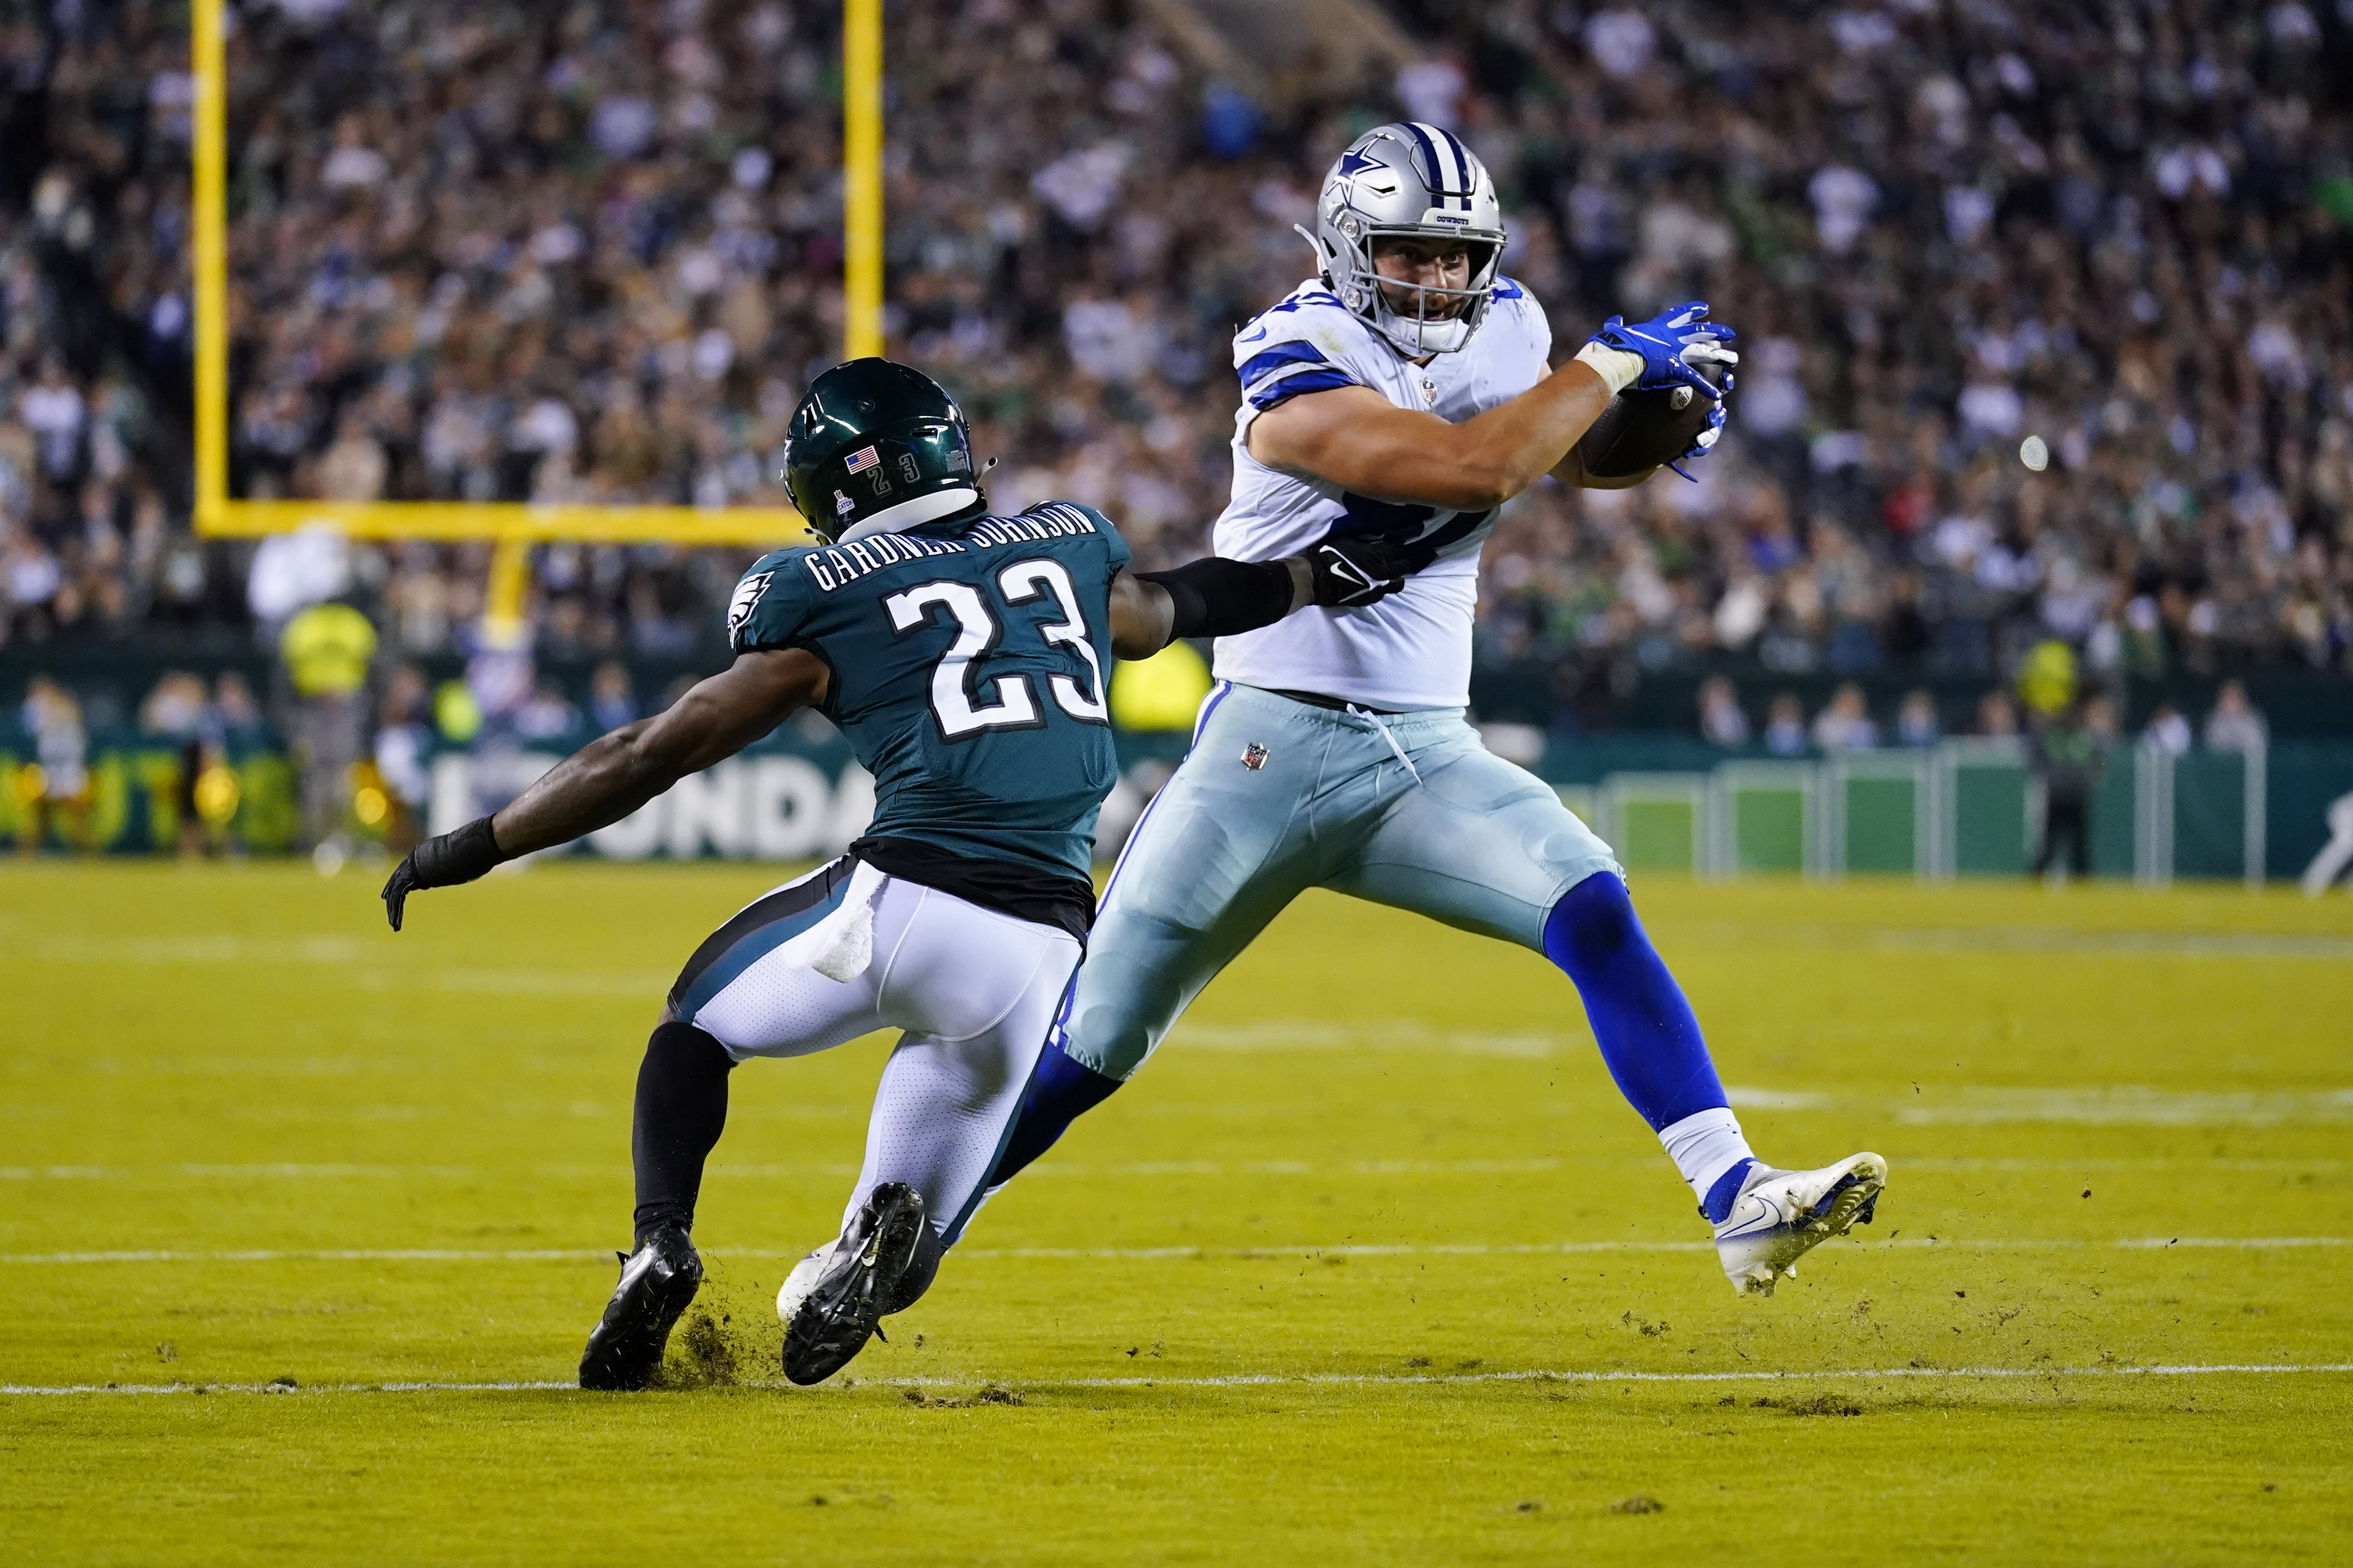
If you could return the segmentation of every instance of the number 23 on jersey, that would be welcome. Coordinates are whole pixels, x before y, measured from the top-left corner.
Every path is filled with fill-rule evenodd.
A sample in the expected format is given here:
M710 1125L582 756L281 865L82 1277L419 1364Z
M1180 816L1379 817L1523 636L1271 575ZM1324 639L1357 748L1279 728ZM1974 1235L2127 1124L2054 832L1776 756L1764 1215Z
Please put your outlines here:
M967 582L944 579L917 584L882 601L897 635L903 636L928 626L953 624L958 634L934 668L930 682L931 705L945 739L954 742L990 731L1037 728L1044 724L1029 675L1013 671L987 679L995 700L983 701L971 666L1000 644L1005 628L978 587ZM1046 679L1052 700L1066 715L1086 723L1108 724L1103 673L1067 569L1059 561L1039 557L1013 562L995 574L995 586L1007 605L1025 604L1050 595L1063 617L1037 628L1044 643L1074 648L1088 669L1084 681L1057 673Z

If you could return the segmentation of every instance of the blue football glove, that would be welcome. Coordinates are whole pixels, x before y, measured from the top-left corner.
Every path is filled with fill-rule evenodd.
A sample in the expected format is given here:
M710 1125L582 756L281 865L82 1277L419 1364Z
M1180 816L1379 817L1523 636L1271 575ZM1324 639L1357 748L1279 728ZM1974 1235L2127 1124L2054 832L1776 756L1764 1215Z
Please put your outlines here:
M1706 427L1698 434L1692 446L1666 466L1688 480L1697 481L1682 465L1685 462L1710 454L1720 438L1726 422L1726 401L1735 385L1735 377L1728 372L1725 376L1720 394L1714 397Z
M1650 390L1684 384L1699 386L1713 395L1714 389L1694 367L1710 364L1727 366L1738 363L1738 354L1726 346L1737 336L1731 328L1706 321L1709 307L1703 301L1693 301L1676 307L1647 321L1629 327L1619 315L1611 317L1589 341L1613 350L1639 354L1644 362L1643 373L1633 384L1636 389Z

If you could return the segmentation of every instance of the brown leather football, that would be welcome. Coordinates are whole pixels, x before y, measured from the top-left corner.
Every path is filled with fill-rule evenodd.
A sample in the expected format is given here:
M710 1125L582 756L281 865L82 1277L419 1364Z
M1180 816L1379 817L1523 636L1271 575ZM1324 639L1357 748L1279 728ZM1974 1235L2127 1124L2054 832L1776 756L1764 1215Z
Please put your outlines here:
M1680 458L1708 426L1714 402L1709 394L1691 385L1645 390L1630 388L1616 396L1576 445L1586 474L1597 479L1620 479L1641 474Z

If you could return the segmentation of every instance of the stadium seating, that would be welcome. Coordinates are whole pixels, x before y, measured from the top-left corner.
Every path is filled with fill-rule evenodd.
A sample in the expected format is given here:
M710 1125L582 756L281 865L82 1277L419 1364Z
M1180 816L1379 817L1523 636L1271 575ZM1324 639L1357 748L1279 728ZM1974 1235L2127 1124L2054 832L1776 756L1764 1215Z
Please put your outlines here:
M1707 295L1747 339L1732 437L1696 473L1615 497L1540 489L1512 507L1485 556L1482 687L1570 719L1633 679L1728 669L1755 722L1776 687L1836 677L1996 685L2043 638L2070 644L2098 683L2277 668L2344 670L2353 623L2353 333L2348 328L2348 26L2337 6L2167 11L2159 26L2049 4L2001 14L1905 5L1867 13L1725 7L1669 26L1662 13L1496 4L1397 6L1411 57L1267 74L1239 104L1210 45L1251 8L913 0L890 13L892 342L969 400L1001 503L1071 495L1116 511L1148 564L1197 553L1227 489L1228 332L1305 268L1290 226L1350 130L1402 112L1450 122L1497 169L1516 230L1509 262L1573 342L1605 313ZM769 503L782 415L838 342L839 254L833 6L626 5L560 11L343 2L250 7L230 44L233 486L243 494ZM128 2L77 6L0 34L11 150L0 193L0 637L53 644L243 625L250 548L188 539L186 46L174 12ZM681 658L707 645L741 552L555 546L541 552L535 615L542 658ZM418 543L354 552L353 586L401 658L449 654L482 602L481 549Z

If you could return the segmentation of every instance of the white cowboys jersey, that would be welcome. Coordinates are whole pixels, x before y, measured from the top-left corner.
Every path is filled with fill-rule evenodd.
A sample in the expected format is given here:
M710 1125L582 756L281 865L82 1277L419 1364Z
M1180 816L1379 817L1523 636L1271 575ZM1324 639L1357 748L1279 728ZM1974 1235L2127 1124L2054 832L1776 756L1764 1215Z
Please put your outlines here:
M1550 326L1534 299L1510 279L1499 279L1492 309L1464 348L1417 366L1345 309L1320 281L1310 280L1244 327L1233 343L1243 398L1235 423L1232 495L1213 532L1216 554L1259 562L1305 551L1334 531L1378 533L1439 544L1439 558L1387 599L1354 610L1309 607L1260 630L1217 639L1215 670L1219 679L1264 689L1305 690L1378 708L1400 710L1467 706L1479 550L1495 515L1378 500L1347 493L1336 485L1279 472L1258 462L1246 448L1251 420L1293 396L1356 384L1370 387L1400 407L1426 410L1457 424L1525 392L1547 374Z

